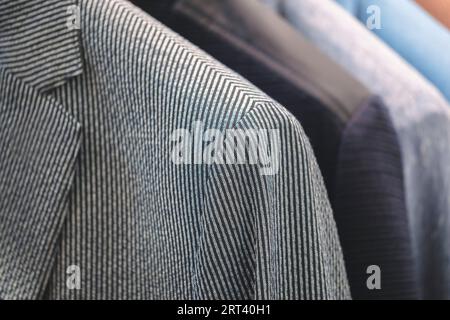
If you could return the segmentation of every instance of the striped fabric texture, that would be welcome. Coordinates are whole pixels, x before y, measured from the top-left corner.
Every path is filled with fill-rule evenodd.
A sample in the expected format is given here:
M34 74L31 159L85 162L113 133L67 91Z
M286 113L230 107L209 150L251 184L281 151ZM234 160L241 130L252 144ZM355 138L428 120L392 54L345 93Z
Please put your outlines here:
M350 295L339 239L324 184L310 145L299 122L286 110L246 81L126 1L83 0L78 2L54 0L0 1L0 299L348 299ZM263 164L176 164L170 159L174 144L170 137L176 129L193 130L195 121L202 121L205 129L272 130L279 132L279 171L271 175L262 175ZM78 8L80 29L70 28L66 22ZM80 286L69 287L71 270L80 270Z
M257 0L188 0L184 1L134 0L134 3L230 68L237 72L290 111L300 122L310 141L323 176L330 200L333 206L334 179L341 133L346 123L360 106L370 98L371 94L368 90L325 55L311 45L287 22Z
M407 216L403 171L398 137L387 109L381 100L372 96L370 92L327 57L310 44L280 16L258 0L183 0L177 1L133 0L133 2L229 67L243 76L284 106L299 120L312 145L328 191L342 246L351 293L353 299L417 299L420 293L416 266L414 261ZM370 290L367 286L367 268L374 264L380 267L382 275L382 285L380 290Z

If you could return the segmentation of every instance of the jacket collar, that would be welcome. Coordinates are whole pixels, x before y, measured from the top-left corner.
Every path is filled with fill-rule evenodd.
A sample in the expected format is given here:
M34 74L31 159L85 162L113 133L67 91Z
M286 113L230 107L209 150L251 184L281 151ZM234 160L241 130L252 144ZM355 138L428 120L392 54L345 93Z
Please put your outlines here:
M82 52L79 34L79 28L73 23L78 12L77 0L0 0L0 67L4 68L13 74L41 92L55 88L63 84L70 78L81 74L83 69L82 58Z

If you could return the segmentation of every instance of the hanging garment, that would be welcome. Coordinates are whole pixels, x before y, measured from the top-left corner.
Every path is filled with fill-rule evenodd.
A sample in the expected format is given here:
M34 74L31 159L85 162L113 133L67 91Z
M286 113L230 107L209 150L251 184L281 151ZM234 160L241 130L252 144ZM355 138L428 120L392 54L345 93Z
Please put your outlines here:
M239 73L283 105L300 121L311 142L326 182L329 196L335 207L334 213L343 250L351 290L356 293L363 291L362 297L399 298L418 298L418 282L417 269L414 263L405 202L403 174L399 142L386 107L361 84L334 62L311 45L286 22L257 0L197 0L163 1L134 0L135 3L226 65ZM375 263L383 269L383 291L371 290L367 287L367 268Z
M450 31L450 1L446 0L416 0L417 3L425 9L432 15L448 28Z
M250 81L284 106L299 119L312 145L331 198L334 185L334 177L341 134L348 120L358 107L372 99L370 92L362 85L347 74L332 61L298 37L297 32L276 15L257 1L172 1L146 0L136 1L134 3L177 32Z
M336 227L321 176L313 152L300 124L289 112L253 86L129 3L121 0L44 0L0 1L0 299L101 299L349 299L349 289ZM272 153L259 149L258 161L239 164L221 163L221 133L228 131L240 138L248 133L250 142L265 141ZM198 150L213 145L214 163L207 162L213 154L201 154ZM202 143L211 138L218 139L212 144ZM72 281L78 272L79 281Z
M442 95L427 81L396 54L368 31L334 1L298 0L279 1L274 9L283 14L299 31L371 89L382 97L386 103L393 121L394 127L399 137L404 171L406 202L414 255L418 270L421 290L421 298L450 298L450 196L450 158L450 112L449 107ZM398 244L392 241L393 247Z
M372 31L419 71L439 89L450 102L450 53L450 31L430 16L418 5L412 0L336 0L365 25L367 24Z

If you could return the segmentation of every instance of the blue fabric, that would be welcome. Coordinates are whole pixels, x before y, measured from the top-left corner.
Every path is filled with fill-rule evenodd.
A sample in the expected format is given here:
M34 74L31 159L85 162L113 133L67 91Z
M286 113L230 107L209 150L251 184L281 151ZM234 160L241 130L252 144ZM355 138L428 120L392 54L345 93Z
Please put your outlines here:
M376 5L380 8L381 28L371 30L433 83L446 97L450 102L450 32L412 0L336 0L348 11L365 24L367 20L373 13L367 13L367 8L372 5Z

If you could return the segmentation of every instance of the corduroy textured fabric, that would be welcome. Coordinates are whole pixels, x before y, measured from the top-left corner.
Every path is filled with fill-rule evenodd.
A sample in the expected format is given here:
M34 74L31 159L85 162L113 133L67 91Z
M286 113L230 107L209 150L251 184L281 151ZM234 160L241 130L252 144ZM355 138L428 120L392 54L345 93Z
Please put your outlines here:
M62 26L55 12L64 12L73 1L0 1L2 54L0 58L0 112L2 152L0 156L0 298L99 299L340 299L349 298L349 290L337 231L319 169L309 143L298 121L282 107L240 77L230 71L149 16L124 1L85 0L78 3L81 15L78 50L52 50L50 44L59 40L62 49L73 48L73 31ZM173 146L170 136L177 129L192 129L194 121L202 121L207 129L276 129L280 134L278 174L262 175L263 165L175 164L170 159ZM74 265L81 269L81 283L78 291L66 287L67 268ZM34 51L26 45L35 40L46 59L24 60L24 54ZM38 76L33 70L48 70L47 77ZM84 65L71 69L81 55ZM44 36L47 30L53 34L53 38ZM22 27L7 29L16 23Z
M245 77L266 93L281 103L299 120L311 142L325 180L337 223L353 299L391 298L412 299L419 297L417 270L413 257L405 201L403 173L399 142L390 117L382 101L374 96L362 85L311 45L278 15L256 0L196 0L164 1L134 0L134 2L222 62ZM382 273L382 290L369 290L366 284L368 267L374 264L380 266Z
M450 295L450 196L450 108L441 93L398 55L383 43L334 1L330 0L260 0L267 3L284 16L305 36L382 98L385 102L400 142L407 210L412 246L419 275L420 298L448 299Z

